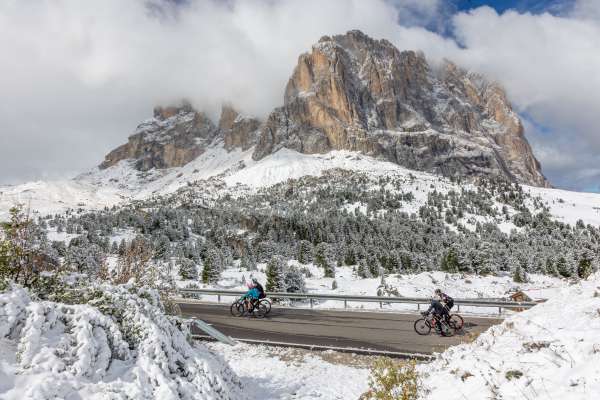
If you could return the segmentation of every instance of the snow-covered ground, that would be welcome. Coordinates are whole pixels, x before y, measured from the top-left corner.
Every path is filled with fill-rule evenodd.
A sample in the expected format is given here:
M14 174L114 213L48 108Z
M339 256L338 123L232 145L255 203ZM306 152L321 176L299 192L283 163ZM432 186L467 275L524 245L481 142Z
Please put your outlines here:
M449 348L432 362L419 364L417 368L421 376L421 400L503 399L508 400L560 399L564 400L595 399L600 392L600 273L590 279L552 291L550 299L530 310L512 315L500 325L492 327L472 342ZM312 353L296 350L241 344L232 347L214 342L207 346L223 355L243 382L255 382L254 388L248 391L254 398L277 399L356 399L367 390L369 358L331 352Z
M70 209L97 209L133 200L143 200L153 196L170 194L193 183L208 179L216 179L224 184L213 193L225 192L235 194L240 191L240 186L250 191L305 176L319 176L330 169L341 169L366 173L373 177L392 176L403 181L402 191L414 193L414 201L403 203L403 210L409 213L415 212L426 202L428 193L434 190L445 193L452 189L459 190L469 184L459 186L438 175L409 170L396 164L349 151L335 151L325 154L303 154L287 149L283 149L259 161L252 160L252 148L244 152L237 150L228 152L217 144L188 164L179 168L141 172L134 169L130 161L121 161L116 165L104 170L96 168L73 179L47 182L32 182L14 186L0 186L0 219L6 216L8 209L17 203L21 203L43 214L61 212ZM525 190L541 198L557 219L573 224L579 219L594 225L600 225L600 194L572 192L555 189L545 189L525 186ZM500 228L507 233L515 227L510 223L503 223ZM480 220L478 216L470 216Z
M518 290L525 292L532 300L545 299L558 293L570 283L566 280L544 275L530 274L528 283L516 284L510 276L487 276L452 274L438 271L415 274L394 274L384 278L387 286L397 290L399 295L405 297L432 297L435 289L439 288L450 296L457 298L505 298ZM376 296L381 283L381 278L360 278L355 275L351 267L336 267L335 280L338 288L332 289L334 278L323 278L323 271L310 263L305 266L313 276L306 279L307 293L350 295ZM209 286L193 282L200 287L234 290L246 290L245 281L254 275L261 283L266 283L265 264L258 264L258 271L247 271L236 268L229 268L224 271L220 280L216 285ZM383 304L383 311L400 311L417 312L417 307L413 304ZM498 308L476 307L461 307L461 313L498 314ZM344 308L343 301L323 300L314 303L314 308ZM348 302L347 307L355 309L380 309L379 303L370 303ZM203 295L201 301L217 301L217 296ZM293 303L294 307L310 307L309 303ZM178 281L181 288L191 283L191 281ZM222 296L222 301L232 300ZM294 260L289 263L298 265ZM504 313L512 313L504 309Z
M422 365L420 369L424 376L423 384L426 390L424 398L431 400L486 399L559 399L563 400L594 399L600 395L600 273L591 279L562 289L546 302L524 312L514 315L480 335L473 343L456 346L447 350L432 363Z
M369 371L369 366L375 358L334 352L312 352L304 350L255 345L239 344L233 347L218 343L208 343L208 347L222 355L243 383L250 398L259 400L309 400L313 399L326 400L345 400L356 399L367 390Z

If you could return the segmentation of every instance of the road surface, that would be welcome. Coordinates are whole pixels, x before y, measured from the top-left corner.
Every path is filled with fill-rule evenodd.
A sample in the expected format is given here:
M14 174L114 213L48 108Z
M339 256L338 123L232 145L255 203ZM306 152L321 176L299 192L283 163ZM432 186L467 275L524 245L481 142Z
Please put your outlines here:
M433 333L427 336L417 335L413 328L414 321L419 318L419 314L403 314L383 312L353 311L342 311L307 309L279 308L275 305L265 319L250 317L234 317L230 314L229 305L204 303L180 303L182 314L187 317L194 317L205 321L232 338L289 343L305 345L368 349L383 352L391 352L429 354L441 351L450 346L455 345L467 339L472 334L479 333L502 320L490 318L465 317L465 331L453 337L442 337ZM203 334L199 330L192 333Z

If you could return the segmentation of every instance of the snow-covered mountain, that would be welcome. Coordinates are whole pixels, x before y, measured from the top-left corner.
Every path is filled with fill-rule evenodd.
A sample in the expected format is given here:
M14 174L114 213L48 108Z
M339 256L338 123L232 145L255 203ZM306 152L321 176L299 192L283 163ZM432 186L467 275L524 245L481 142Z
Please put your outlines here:
M209 144L219 141L229 150L236 148L246 150L255 145L252 158L257 161L285 147L306 154L323 154L333 150L349 150L387 160L412 169L437 173L447 176L505 176L514 181L537 186L548 186L523 132L521 121L513 111L504 91L497 83L487 81L483 76L465 71L449 61L440 66L430 66L424 55L410 51L401 52L386 40L374 40L359 31L351 31L344 35L322 38L309 53L301 55L285 90L283 106L275 109L263 123L255 118L242 116L230 106L224 106L218 126L212 123L204 113L196 110L188 103L154 110L154 117L140 124L127 143L110 152L100 167L107 168L127 159L135 159L135 168L141 171L183 166L207 150Z

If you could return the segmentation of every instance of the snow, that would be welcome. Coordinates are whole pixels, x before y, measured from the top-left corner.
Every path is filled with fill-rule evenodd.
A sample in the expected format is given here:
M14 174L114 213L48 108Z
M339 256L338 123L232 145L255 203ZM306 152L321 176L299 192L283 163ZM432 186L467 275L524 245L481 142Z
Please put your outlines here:
M237 377L220 357L199 344L193 346L188 343L185 331L179 330L158 305L158 296L155 292L124 286L97 285L86 289L87 304L68 305L54 302L33 300L25 289L13 287L0 295L0 399L53 399L57 398L116 399L134 398L139 399L244 399L242 388Z
M431 400L442 400L485 398L518 399L562 399L567 400L596 398L600 391L600 289L600 275L596 274L595 278L561 289L550 300L527 311L514 315L480 335L473 343L456 346L445 351L433 362L419 367L425 375L423 383L427 391L424 398Z
M524 189L530 193L533 197L539 196L550 209L550 213L562 222L570 224L574 224L580 219L586 223L596 226L600 226L600 194L593 193L575 192L558 189L552 189L524 186Z
M356 399L367 390L369 371L367 366L373 358L332 352L319 353L293 349L279 348L260 345L239 344L233 347L218 343L209 343L208 347L220 353L230 364L235 373L239 376L244 386L248 388L248 396L253 399L276 400L301 399L339 400Z
M412 202L403 202L402 209L408 213L415 213L426 202L428 194L434 190L443 193L453 190L475 187L469 184L457 185L440 176L423 172L409 170L394 163L349 151L333 151L326 154L303 154L284 148L258 161L252 159L253 148L243 152L238 149L228 152L219 143L215 143L193 161L179 168L141 172L134 169L132 161L125 160L105 170L96 168L73 179L45 182L32 182L14 186L0 186L0 220L5 218L10 207L20 203L43 214L64 212L69 209L98 209L137 200L144 200L156 195L167 195L193 184L211 188L211 195L226 194L239 195L245 191L250 192L293 179L309 176L322 176L325 171L336 169L366 173L373 179L383 176L398 178L404 183L400 189L406 193L412 192L415 198ZM573 192L562 190L523 186L534 198L539 196L558 220L572 224L580 219L589 224L600 225L600 194ZM492 222L489 217L466 215L460 222L470 229L474 229L474 225L467 222L469 218L483 222ZM500 222L499 228L506 234L516 227L511 222ZM498 211L503 207L499 204L495 204ZM348 205L348 210L359 205Z

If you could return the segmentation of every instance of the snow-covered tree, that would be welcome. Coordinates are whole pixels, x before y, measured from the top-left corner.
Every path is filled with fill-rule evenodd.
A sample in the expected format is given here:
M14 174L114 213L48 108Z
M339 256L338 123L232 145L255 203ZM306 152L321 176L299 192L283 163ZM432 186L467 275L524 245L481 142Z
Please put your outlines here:
M286 290L285 273L286 265L285 260L280 256L276 255L271 257L271 258L267 264L266 271L266 275L267 279L265 289L270 292L282 292Z
M316 265L324 270L324 277L335 277L335 255L331 246L328 243L322 242L315 247L315 254L314 259Z
M291 266L284 271L285 291L291 293L302 293L306 291L305 282L304 277L297 267Z
M181 258L177 260L179 267L179 274L183 280L194 280L198 279L198 273L196 265L193 260L186 258Z
M208 248L203 259L202 282L206 284L211 283L216 283L220 278L221 268L221 258L216 249L212 248Z

